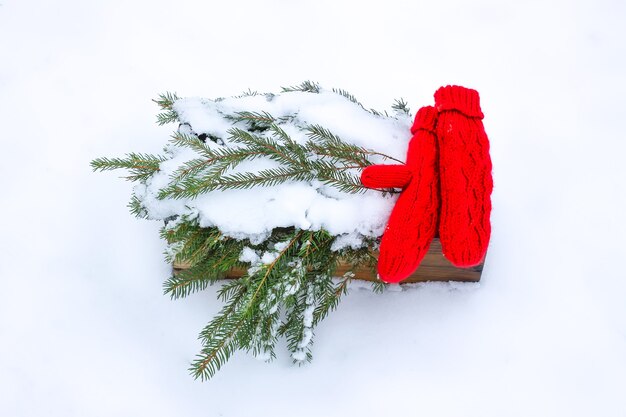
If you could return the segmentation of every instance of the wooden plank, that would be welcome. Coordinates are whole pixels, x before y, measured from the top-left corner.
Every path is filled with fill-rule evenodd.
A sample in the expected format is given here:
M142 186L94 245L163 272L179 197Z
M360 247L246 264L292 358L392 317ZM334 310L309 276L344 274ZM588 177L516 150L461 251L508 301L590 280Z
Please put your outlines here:
M469 268L458 268L451 264L443 255L439 239L435 238L418 269L402 283L410 283L432 281L478 282L481 277L484 262L477 266ZM372 281L377 281L376 274L367 268L357 268L354 272L357 279ZM230 271L224 278L239 278L245 274L245 269L238 268ZM336 276L340 276L352 269L349 264L340 264L336 272ZM188 264L175 262L173 266L175 272L189 268Z

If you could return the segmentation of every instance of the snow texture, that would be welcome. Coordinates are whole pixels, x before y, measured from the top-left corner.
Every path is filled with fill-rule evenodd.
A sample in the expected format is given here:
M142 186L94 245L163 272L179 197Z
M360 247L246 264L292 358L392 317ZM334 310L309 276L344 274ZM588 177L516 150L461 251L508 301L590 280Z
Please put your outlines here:
M626 416L626 274L622 260L626 259L626 177L624 128L626 87L626 2L604 0L556 1L331 1L305 2L94 0L2 0L0 6L0 175L2 234L0 241L0 415L10 417L186 416L213 417L293 416L374 416L485 417L518 416ZM135 220L125 206L133 187L116 173L92 174L88 161L101 156L118 156L131 151L158 154L174 126L156 127L154 97L167 90L183 96L228 97L249 88L269 92L308 79L349 90L369 108L386 109L394 98L404 97L413 109L432 103L432 95L439 86L454 82L480 91L494 164L493 235L480 285L422 284L375 295L366 283L352 288L337 310L315 330L312 364L296 367L283 344L270 365L239 353L208 383L195 382L186 370L201 347L196 334L221 307L214 289L177 302L163 295L161 285L172 269L161 256L166 244L157 237L161 222Z
M189 149L168 146L167 151L173 157L160 165L161 170L144 185L137 185L134 191L152 219L163 219L176 215L197 216L202 227L217 227L224 235L237 238L248 238L256 242L264 240L274 228L294 226L304 230L324 230L341 237L333 246L334 251L349 246L355 248L361 245L363 237L379 237L382 233L396 198L370 189L361 194L346 193L318 182L292 181L269 187L257 187L250 189L216 190L194 198L172 199L157 199L158 192L167 185L174 172L185 163L201 156ZM411 120L407 115L394 118L373 115L340 94L330 91L320 93L288 92L280 94L243 96L216 100L189 98L177 100L173 107L179 116L184 133L208 134L220 139L221 145L207 140L207 146L215 148L222 146L237 147L242 145L228 141L233 124L225 120L223 116L243 112L268 113L276 119L295 116L288 124L281 125L295 142L303 144L309 139L303 128L314 125L323 126L346 142L383 153L399 160L404 160L409 139ZM275 168L280 165L266 156L240 164L224 174L258 171ZM371 159L375 163L391 162L377 155Z
M249 247L244 247L241 254L239 258L239 261L254 264L259 263L260 259L256 251Z

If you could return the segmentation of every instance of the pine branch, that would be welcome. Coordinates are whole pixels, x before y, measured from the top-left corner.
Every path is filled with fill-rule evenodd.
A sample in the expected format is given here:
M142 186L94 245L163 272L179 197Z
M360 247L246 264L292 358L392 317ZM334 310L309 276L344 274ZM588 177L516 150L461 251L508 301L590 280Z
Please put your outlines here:
M340 301L341 297L347 293L349 283L354 276L354 273L346 273L336 286L328 274L324 278L326 281L324 287L324 291L321 304L315 309L313 317L313 325L315 326L321 321L332 311L336 309Z
M254 284L246 290L241 307L240 308L237 300L231 300L225 308L227 312L217 318L217 324L209 324L207 331L200 334L204 347L193 363L190 370L195 378L207 379L213 376L231 356L237 348L244 348L249 338L244 336L251 331L245 332L243 336L238 333L246 327L250 327L255 320L260 294L265 289L269 279L277 268L294 249L296 243L302 235L303 231L298 231L288 244L281 250L274 261L264 267L258 275L259 279L253 280ZM255 277L248 277L250 280Z
M287 340L287 346L295 363L301 364L305 362L311 362L312 356L310 348L312 344L313 335L312 330L312 324L307 317L307 309L314 308L315 298L315 282L311 280L307 280L303 289L297 294L296 301L293 305L287 317L287 325L284 329L283 333Z
M259 357L261 355L270 355L265 360L268 362L275 359L276 355L274 347L278 339L278 328L280 324L280 317L281 311L279 305L274 313L267 316L260 320L256 330L257 337L256 337L255 342L252 347L252 352L255 357Z
M383 153L377 152L344 142L341 138L322 126L318 125L310 125L305 128L310 139L321 141L321 145L317 145L321 153L325 149L331 149L339 156L347 159L352 154L354 158L352 162L366 164L366 166L371 164L366 156L377 155L385 159L392 160L399 163L404 164L404 161L401 161ZM314 142L309 146L315 146Z
M127 205L128 208L131 213L132 214L139 218L148 218L148 214L142 203L136 195L132 195L131 199Z
M176 93L167 92L158 95L160 96L156 99L151 100L156 103L162 110L171 110L174 102L180 99Z
M220 231L216 228L202 228L198 227L186 235L182 245L175 255L174 260L178 262L185 262L193 266L206 256L206 255L219 241L221 250L227 253L231 250L234 243L234 250L238 249L239 245L235 244L236 241L231 239L229 240L224 239Z
M108 158L104 157L95 159L90 162L93 171L104 171L120 169L125 169L131 172L125 178L130 181L138 181L143 182L160 170L160 164L168 159L164 156L159 156L137 153L128 153L125 158Z
M285 248L281 250L276 259L267 266L265 273L252 298L254 300L272 272L273 272L275 267L278 265L279 261L282 261L284 256L289 253L289 251L293 250L294 245L302 235L303 233L302 231L298 231L293 239L289 242Z
M201 291L205 289L223 277L221 268L217 269L215 260L209 255L202 261L190 268L173 274L163 285L164 294L169 295L173 299L183 298L193 293Z
M185 297L192 293L203 290L225 276L228 271L241 265L239 259L243 243L234 239L221 239L221 235L217 229L198 229L202 231L210 231L198 237L199 233L190 233L188 237L181 241L182 245L175 257L178 261L182 261L190 264L189 268L173 274L164 284L164 293L175 299Z
M169 111L162 112L158 114L157 113L156 119L157 117L157 124L160 126L178 121L178 117L177 113L173 110L167 110Z
M259 95L260 94L256 91L254 91L249 88L248 89L248 90L243 92L241 95L237 96L234 96L237 98L253 96Z
M211 148L211 146L205 143L196 136L194 135L190 135L179 132L175 132L171 137L170 142L174 145L180 147L187 147L193 150L199 154L209 159L215 156L215 150Z
M227 309L213 320L218 322L210 332L208 336L202 338L204 346L191 365L189 370L195 379L207 380L214 376L217 371L229 360L232 355L239 347L236 337L239 330L245 321L240 311L237 310L238 302L233 302L232 306L229 305Z
M160 236L168 242L165 257L167 261L186 262L190 267L171 276L164 284L164 292L175 299L203 290L219 280L223 283L217 294L225 306L200 332L202 347L189 370L196 379L209 379L240 349L269 360L274 359L277 337L285 337L293 358L299 364L310 360L315 326L333 310L346 292L352 275L348 273L338 282L333 279L339 258L347 260L355 268L365 266L373 268L376 261L370 251L378 244L372 239L364 239L363 248L333 250L336 237L324 230L302 231L294 227L276 228L261 242L226 237L215 227L200 227L196 214L178 214L167 218ZM90 162L94 171L126 169L130 180L145 184L130 201L129 208L137 217L149 217L143 202L146 192L161 199L194 198L206 192L274 186L290 181L315 182L348 193L365 192L358 176L362 169L381 159L404 163L385 154L349 143L325 127L316 125L303 126L297 112L276 117L265 111L234 111L217 107L218 114L233 125L224 138L215 135L174 133L163 157L132 152L121 158L100 158ZM172 93L165 93L154 100L163 111L157 117L159 125L179 120L174 107L179 97ZM321 93L322 89L317 83L307 81L299 85L283 88L283 92ZM272 165L264 169L245 171L243 163L263 158ZM241 279L224 281L220 280L231 268L247 268L247 272ZM398 116L409 113L408 105L400 98L392 107ZM364 108L356 98L345 90L333 89L335 93L344 97L356 106ZM304 143L293 140L289 133L297 129L304 132L308 138ZM168 171L169 181L163 185L161 176L149 182L162 169ZM165 161L181 160L174 170ZM371 109L365 110L379 117L390 117ZM384 284L374 284L375 290L383 290ZM250 90L240 97L259 94ZM265 98L270 102L274 96L266 93ZM196 213L191 202L188 213Z
M179 100L179 97L174 93L167 92L163 94L160 94L158 98L151 101L155 102L163 111L157 115L157 125L163 125L168 123L172 123L178 120L178 115L173 109L173 105L176 100Z
M187 161L171 174L170 177L172 184L181 182L187 178L202 175L207 178L212 177L218 178L225 172L236 167L243 162L266 156L262 151L245 148L229 148L226 147L210 151L211 157L205 158L198 158Z
M407 102L402 98L398 98L400 99L395 99L393 104L392 104L391 108L399 114L403 114L407 116L410 116L410 109Z
M387 284L382 281L379 280L377 281L372 282L372 291L377 294L382 294L387 288L388 284Z
M158 196L159 199L172 198L176 199L185 198L194 198L201 194L216 190L243 189L272 186L288 181L309 181L315 178L308 169L293 169L280 167L278 168L268 169L257 172L246 172L224 175L217 177L211 176L203 178L186 178L178 183L173 184L161 190Z
M261 152L269 158L293 167L302 165L302 161L299 157L299 153L304 153L301 146L292 141L284 131L275 124L271 124L270 127L277 137L283 143L279 143L275 138L270 138L259 135L256 135L241 129L233 128L228 131L230 135L229 139L233 142L242 144L251 149Z
M342 89L337 88L333 88L332 91L344 97L353 103L359 106L364 109L364 107L356 98L356 97L347 91Z
M220 291L223 291L225 287L229 289L228 293L227 302L220 312L205 327L199 334L199 339L205 341L214 337L215 333L219 331L219 329L223 328L227 320L228 316L234 313L244 300L244 297L247 293L247 289L242 280L231 280L229 283L224 285Z
M310 81L305 81L299 85L295 86L286 87L282 87L282 92L293 92L297 91L302 92L319 93L321 89L320 85L318 83Z

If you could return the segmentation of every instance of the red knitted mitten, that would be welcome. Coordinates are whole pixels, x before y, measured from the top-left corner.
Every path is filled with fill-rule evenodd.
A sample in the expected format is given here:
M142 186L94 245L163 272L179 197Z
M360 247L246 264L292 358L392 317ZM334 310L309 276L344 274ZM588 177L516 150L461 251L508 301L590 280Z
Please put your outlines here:
M439 192L437 140L434 134L437 112L433 107L424 107L418 111L411 132L414 134L409 144L406 165L377 165L366 168L362 174L361 181L366 186L376 185L372 188L397 187L404 187L393 209L381 241L378 263L378 272L381 279L389 283L396 283L402 281L413 273L425 255L436 232L439 207ZM412 174L407 176L400 167ZM392 176L397 182L389 181ZM378 174L378 180L373 178Z
M480 264L486 254L491 230L490 221L491 203L490 196L493 188L492 173L492 165L489 153L489 142L482 122L483 114L480 108L478 91L458 86L445 86L435 92L435 105L439 113L436 131L438 139L440 156L441 208L439 234L444 255L457 267L468 267Z

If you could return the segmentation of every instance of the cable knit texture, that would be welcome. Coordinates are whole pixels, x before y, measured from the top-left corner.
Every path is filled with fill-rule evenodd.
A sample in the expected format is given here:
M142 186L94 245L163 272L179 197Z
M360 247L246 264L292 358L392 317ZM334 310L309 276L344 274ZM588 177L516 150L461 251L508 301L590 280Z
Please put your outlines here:
M405 279L414 272L425 255L437 230L439 207L439 190L437 140L434 131L438 112L432 107L424 107L418 111L412 128L413 136L409 144L405 168L411 173L411 178L406 185L397 165L380 165L369 167L362 173L361 182L368 187L374 183L378 189L383 182L386 187L404 187L393 209L381 241L378 263L378 272L381 279L389 283L396 283ZM392 172L397 182L391 183ZM378 181L373 179L376 174L380 174Z
M482 122L483 114L480 108L478 91L458 86L447 86L439 89L435 94L435 105L439 113L436 130L438 139L441 192L441 206L439 235L445 257L458 267L468 267L480 264L485 257L490 237L491 227L490 222L491 202L490 198L493 186L492 173L492 165L489 153L489 142Z

